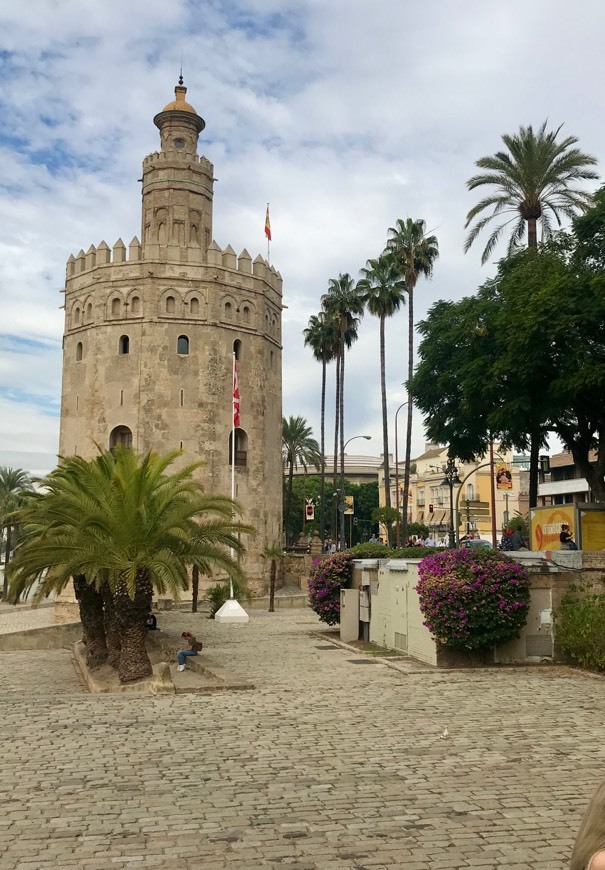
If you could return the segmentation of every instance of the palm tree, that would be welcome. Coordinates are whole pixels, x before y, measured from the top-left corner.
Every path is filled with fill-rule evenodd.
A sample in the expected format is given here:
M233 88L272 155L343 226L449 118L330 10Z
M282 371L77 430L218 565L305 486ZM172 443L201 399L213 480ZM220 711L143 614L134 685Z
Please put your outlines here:
M507 150L476 160L476 166L486 171L469 179L466 186L470 190L485 186L494 188L493 192L482 200L467 213L465 229L486 209L492 209L491 213L477 220L467 236L464 248L467 252L483 228L495 218L502 216L507 218L492 231L482 254L482 264L486 263L504 230L512 224L508 248L509 255L521 244L527 224L527 247L537 247L537 225L540 220L543 239L549 239L552 234L552 217L560 227L562 217L571 218L589 208L592 202L592 196L577 186L577 182L596 179L597 175L590 167L596 165L597 159L574 147L578 141L577 137L569 136L557 142L562 126L547 132L545 120L536 133L532 126L520 127L517 134L501 136ZM543 434L537 431L530 434L530 473L529 496L530 505L537 504L539 450L543 441Z
M300 465L306 470L310 464L318 470L322 464L322 458L318 443L312 436L312 430L305 419L300 416L294 417L290 415L290 419L282 418L282 456L284 467L288 472L288 478L284 516L286 525L289 519L292 499L294 468Z
M43 576L37 600L54 591L62 591L72 577L86 576L86 583L103 592L104 604L112 606L119 634L119 678L124 684L151 675L151 665L145 648L146 624L154 590L164 595L168 589L175 597L188 586L188 567L195 565L205 573L214 565L232 577L241 578L241 570L228 551L243 552L238 534L253 531L232 519L239 506L229 498L205 494L192 476L198 465L190 465L176 472L167 469L180 454L178 450L162 456L152 453L139 456L129 449L103 453L90 462L74 456L63 460L60 467L45 480L46 490L31 500L16 514L29 533L17 549L10 569L11 594L14 598ZM111 594L106 603L107 589Z
M278 543L274 543L266 547L262 556L270 561L269 601L269 612L275 612L275 597L277 573L277 566L278 560L281 562L285 554L283 548Z
M485 156L475 162L478 167L487 171L468 179L467 187L470 191L486 185L495 188L494 192L482 200L467 213L465 229L484 211L493 207L491 214L480 218L471 229L465 243L465 253L469 249L483 228L496 217L511 215L491 233L482 255L482 263L485 264L506 227L515 222L509 240L509 255L519 246L527 227L528 247L537 247L537 221L541 222L543 238L548 239L552 234L551 217L561 226L561 217L570 218L590 207L593 196L574 185L579 181L597 179L597 174L587 167L596 165L597 159L573 147L579 140L571 135L558 142L557 137L562 127L546 132L546 120L536 133L531 125L526 128L521 126L517 134L501 136L508 152L498 152L492 156Z
M387 407L385 364L385 321L395 313L405 301L405 283L393 254L382 254L378 259L370 259L361 271L362 279L360 284L366 296L368 311L379 318L380 330L380 370L383 434L384 476L385 482L390 480ZM390 508L391 504L389 484L385 488L386 506Z
M6 601L8 596L7 568L10 561L15 527L15 523L12 519L13 512L22 504L24 495L32 490L32 482L29 474L23 470L6 467L0 467L0 533L6 531L5 559L5 566L2 595L2 600Z
M340 477L344 482L344 396L345 374L345 351L356 341L359 322L364 313L365 297L362 289L356 284L348 273L340 273L337 279L330 279L327 293L322 296L321 302L323 310L335 319L338 325L338 349L336 359L336 403L335 426L334 471L333 483L334 493L338 490L338 456L340 452ZM337 534L336 511L333 510L333 534ZM344 493L341 493L341 502L344 498Z
M322 543L325 537L325 409L327 365L338 356L338 326L334 318L329 317L324 311L316 315L312 315L309 320L308 326L303 332L305 345L311 347L314 356L322 365L321 410L320 437L321 469L320 514L320 532Z
M426 236L426 225L423 219L413 220L407 217L406 221L399 219L394 227L389 229L389 237L386 250L393 253L406 285L408 298L408 395L404 485L404 509L402 521L402 535L404 542L407 538L408 515L407 510L407 497L409 489L411 452L413 397L409 391L414 369L414 292L418 278L422 275L427 278L431 277L435 263L439 255L438 241L435 235ZM385 481L386 486L391 485Z

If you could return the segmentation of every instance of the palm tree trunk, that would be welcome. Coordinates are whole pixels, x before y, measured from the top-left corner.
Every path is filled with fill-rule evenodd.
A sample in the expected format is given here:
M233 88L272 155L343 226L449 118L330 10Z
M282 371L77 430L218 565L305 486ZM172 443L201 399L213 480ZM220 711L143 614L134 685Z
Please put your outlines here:
M6 542L5 557L3 581L2 600L7 602L8 598L8 574L7 569L10 561L11 547L11 533L12 529L10 524L7 524L6 529Z
M336 384L334 442L333 471L333 491L331 517L331 532L333 540L336 541L338 534L338 527L337 523L338 519L337 505L338 501L338 450L339 438L340 384L340 358L342 350L339 344L336 360Z
M383 441L385 492L385 506L391 508L390 478L387 407L385 367L385 315L380 315L380 373L383 429Z
M409 348L408 361L408 397L404 477L404 485L402 525L402 538L404 545L408 538L408 498L410 479L412 424L413 398L410 390L410 386L414 370L414 301L413 296L414 292L413 279L408 278L408 344Z
M342 342L341 365L340 390L340 484L339 504L344 505L345 497L344 451L344 446L345 442L344 435L344 428L345 424L344 417L344 399L345 377L345 345L343 336ZM340 549L346 549L345 536L345 530L344 507L340 511L339 536L340 544Z
M107 659L107 663L112 667L117 670L119 666L121 647L119 627L116 618L114 600L110 588L106 582L101 587L101 595L103 600L104 616L104 623L106 642L108 654Z
M196 613L198 609L199 587L199 569L197 565L193 565L192 570L192 612Z
M529 218L527 226L528 232L528 247L533 248L537 247L537 218Z
M79 605L80 617L82 623L83 639L86 649L86 663L89 669L99 668L107 662L108 654L105 632L103 602L101 594L92 586L88 584L84 575L75 575L73 579L74 592Z
M270 565L270 573L269 596L269 612L275 612L275 599L276 577L276 573L277 569L276 564L276 559L272 557Z
M321 457L321 474L320 497L320 533L322 545L325 539L325 479L326 475L325 458L325 409L327 362L326 364L325 358L322 362L322 378L321 401L320 443Z
M120 683L130 683L152 675L152 667L146 648L147 629L146 620L152 605L152 585L148 576L144 572L137 574L134 598L130 597L125 581L119 580L114 593L115 613L120 632L120 641L121 647L118 671Z

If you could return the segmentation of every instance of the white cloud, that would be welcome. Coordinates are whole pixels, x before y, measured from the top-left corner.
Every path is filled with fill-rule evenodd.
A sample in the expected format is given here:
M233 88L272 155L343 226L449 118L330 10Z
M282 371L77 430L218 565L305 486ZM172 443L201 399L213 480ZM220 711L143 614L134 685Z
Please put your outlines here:
M57 445L57 423L37 410L38 402L51 411L59 396L62 286L66 256L103 239L111 246L120 235L127 244L140 229L140 168L143 157L159 145L152 118L170 99L182 53L190 100L207 121L201 149L215 165L216 185L214 228L218 244L264 253L264 205L270 200L273 234L272 259L284 282L284 413L306 415L318 435L320 369L303 346L302 331L331 278L346 270L353 275L383 248L388 228L400 217L424 217L439 237L441 253L433 281L418 284L416 311L420 319L435 299L472 293L490 271L480 267L480 249L462 254L464 216L476 198L464 188L476 158L499 148L501 133L547 118L579 137L583 148L604 160L605 121L599 109L605 62L601 46L605 9L598 0L584 0L571 16L564 0L510 1L499 6L468 0L444 0L429 13L425 6L382 0L157 0L34 0L22 7L5 3L0 13L3 42L3 125L0 141L0 333L35 339L41 345L26 354L0 348L0 393L7 414L0 428L0 451L35 443L22 449L53 455ZM356 452L376 454L381 450L377 322L367 315L347 362L347 435L369 433L373 440L355 442ZM391 414L403 399L407 364L404 311L388 325L387 370ZM422 421L415 418L414 453L423 447Z

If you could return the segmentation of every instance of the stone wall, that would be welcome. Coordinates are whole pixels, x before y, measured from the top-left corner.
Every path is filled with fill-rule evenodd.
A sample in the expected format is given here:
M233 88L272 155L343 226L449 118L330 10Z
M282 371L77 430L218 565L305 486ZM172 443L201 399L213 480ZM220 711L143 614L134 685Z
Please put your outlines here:
M4 634L0 634L0 651L59 649L69 646L82 638L82 627L80 621L55 625Z

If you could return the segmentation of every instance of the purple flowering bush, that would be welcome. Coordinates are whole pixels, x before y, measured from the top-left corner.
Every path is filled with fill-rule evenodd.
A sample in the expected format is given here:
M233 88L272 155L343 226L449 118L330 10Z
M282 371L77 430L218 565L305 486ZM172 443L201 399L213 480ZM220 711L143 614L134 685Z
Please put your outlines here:
M329 625L334 625L340 623L340 590L350 584L352 578L354 554L347 552L339 552L334 554L317 558L313 561L308 583L310 606L318 615L321 620Z
M419 564L419 581L416 587L420 600L420 609L425 619L424 624L439 642L449 647L466 650L478 650L498 645L518 636L527 619L530 597L530 584L527 569L504 554L491 551L463 549L448 549L426 556Z

